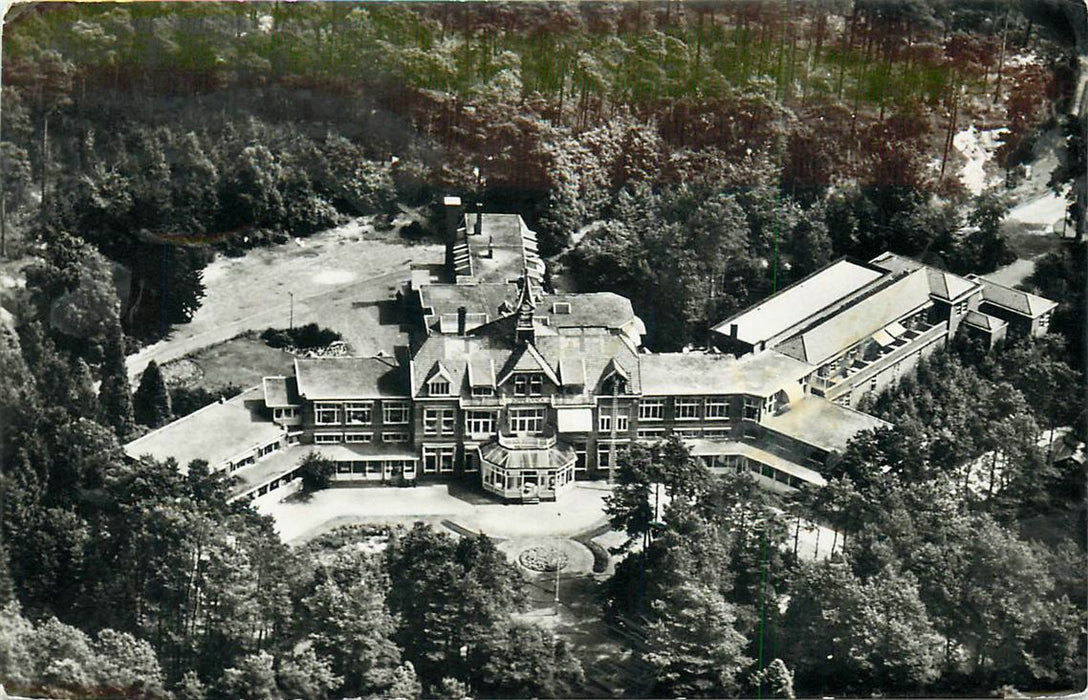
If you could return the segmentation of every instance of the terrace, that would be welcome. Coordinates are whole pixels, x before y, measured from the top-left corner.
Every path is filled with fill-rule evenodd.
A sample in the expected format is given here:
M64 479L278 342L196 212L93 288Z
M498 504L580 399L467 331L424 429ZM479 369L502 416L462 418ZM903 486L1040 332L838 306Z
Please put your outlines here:
M873 334L867 343L862 345L867 349L866 355L853 358L847 365L826 378L814 374L810 379L810 383L816 394L833 398L836 388L844 389L866 379L879 370L898 361L918 348L926 346L936 338L947 333L947 322L932 324L921 322L909 329L895 328L898 324L894 324Z

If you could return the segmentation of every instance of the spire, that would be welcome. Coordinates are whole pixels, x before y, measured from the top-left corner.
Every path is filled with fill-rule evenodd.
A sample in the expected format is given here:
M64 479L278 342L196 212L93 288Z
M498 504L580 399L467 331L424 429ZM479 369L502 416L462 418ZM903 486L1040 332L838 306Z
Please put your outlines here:
M520 286L516 309L516 341L521 342L531 342L535 341L534 322L534 317L536 301L531 278L529 274L529 270L526 266L520 281Z

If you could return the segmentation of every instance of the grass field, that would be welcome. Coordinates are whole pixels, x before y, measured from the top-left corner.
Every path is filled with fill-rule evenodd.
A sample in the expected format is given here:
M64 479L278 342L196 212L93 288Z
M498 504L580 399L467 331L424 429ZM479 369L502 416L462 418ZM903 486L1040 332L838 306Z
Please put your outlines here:
M253 334L246 334L216 345L211 346L164 365L163 372L169 384L191 387L203 387L210 390L231 384L246 388L259 384L264 376L291 374L294 356L282 350L271 348Z

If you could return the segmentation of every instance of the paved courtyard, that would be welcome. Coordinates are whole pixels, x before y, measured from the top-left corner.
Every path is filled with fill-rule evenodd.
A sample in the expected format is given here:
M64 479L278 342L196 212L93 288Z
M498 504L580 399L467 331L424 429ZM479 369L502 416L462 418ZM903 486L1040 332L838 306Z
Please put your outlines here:
M556 502L523 505L501 503L476 490L454 484L423 484L416 487L394 487L374 486L351 488L332 488L315 493L306 500L292 498L285 501L259 505L259 512L272 516L282 541L289 543L301 543L340 526L359 523L412 524L418 520L440 527L445 519L467 530L484 533L500 540L555 536L572 536L605 522L603 500L610 488L603 482L578 482Z

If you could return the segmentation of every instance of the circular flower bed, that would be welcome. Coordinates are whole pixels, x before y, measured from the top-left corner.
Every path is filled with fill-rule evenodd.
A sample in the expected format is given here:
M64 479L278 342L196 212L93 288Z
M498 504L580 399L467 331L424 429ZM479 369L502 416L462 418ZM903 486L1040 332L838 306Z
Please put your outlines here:
M553 546L537 545L526 549L519 553L518 560L521 565L530 570L541 572L553 572L564 569L569 563L568 555Z

